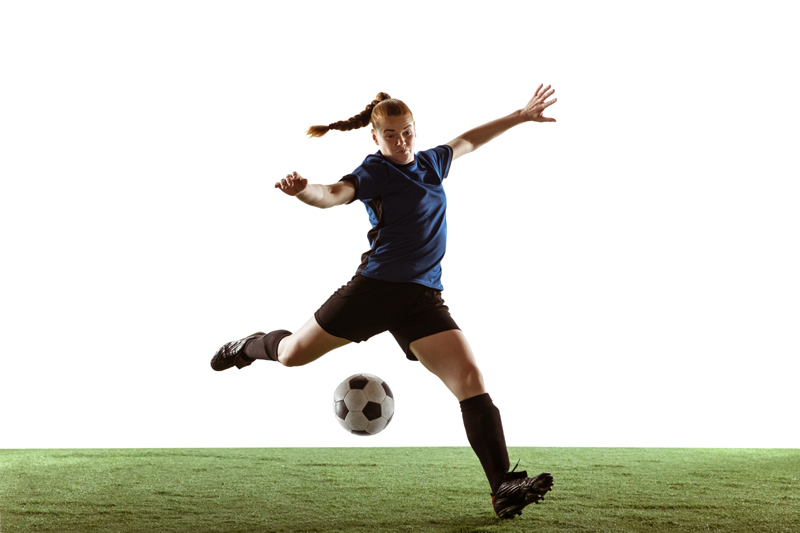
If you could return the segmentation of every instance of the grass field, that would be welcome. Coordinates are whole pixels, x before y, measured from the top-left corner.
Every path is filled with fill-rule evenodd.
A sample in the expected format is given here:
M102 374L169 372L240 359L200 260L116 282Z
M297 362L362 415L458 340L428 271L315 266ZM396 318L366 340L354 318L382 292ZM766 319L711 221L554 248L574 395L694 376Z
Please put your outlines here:
M0 450L0 533L35 532L250 532L317 531L366 532L389 531L478 532L511 531L569 532L684 531L800 532L800 450L511 448L510 456L532 475L546 469L555 475L555 487L542 504L529 506L519 518L503 521L496 518L489 503L489 489L478 462L470 448L298 448L290 449L200 449Z

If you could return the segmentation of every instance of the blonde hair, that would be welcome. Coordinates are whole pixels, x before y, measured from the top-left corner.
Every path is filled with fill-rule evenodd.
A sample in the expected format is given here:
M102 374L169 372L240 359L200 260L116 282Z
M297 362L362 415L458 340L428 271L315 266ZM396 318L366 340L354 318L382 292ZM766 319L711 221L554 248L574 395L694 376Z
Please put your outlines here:
M373 127L377 127L384 118L398 116L409 116L413 119L413 115L407 105L400 100L391 98L387 93L380 92L376 97L362 112L344 121L340 121L332 123L327 126L318 125L312 126L308 129L307 134L312 137L321 137L331 130L347 131L360 128L365 127L372 123Z

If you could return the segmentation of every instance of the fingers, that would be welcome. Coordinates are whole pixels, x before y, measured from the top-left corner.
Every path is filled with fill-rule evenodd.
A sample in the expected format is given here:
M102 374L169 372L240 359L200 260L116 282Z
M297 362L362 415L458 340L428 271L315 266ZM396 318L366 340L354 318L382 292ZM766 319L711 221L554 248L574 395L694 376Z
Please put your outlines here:
M542 112L548 107L557 102L557 99L547 101L555 92L555 90L551 88L551 85L544 87L544 84L540 84L535 93L528 104L525 109L533 121L545 122L555 122L555 120L543 117Z
M540 84L536 91L534 95L535 99L537 96L541 100L548 98L550 95L554 93L554 90L551 90L551 85L549 85L543 89L543 84Z
M294 178L293 174L289 174L284 178L275 184L275 188L280 188L281 190L285 190L292 187L294 183Z
M555 93L555 89L550 89L550 88L549 84L542 92L538 98L539 102L543 102L547 100L549 98Z
M297 186L304 186L307 181L295 171L290 174L287 174L286 177L275 183L274 188L280 189L284 192Z
M293 173L288 175L275 184L275 188L280 188L281 190L285 190L293 185Z

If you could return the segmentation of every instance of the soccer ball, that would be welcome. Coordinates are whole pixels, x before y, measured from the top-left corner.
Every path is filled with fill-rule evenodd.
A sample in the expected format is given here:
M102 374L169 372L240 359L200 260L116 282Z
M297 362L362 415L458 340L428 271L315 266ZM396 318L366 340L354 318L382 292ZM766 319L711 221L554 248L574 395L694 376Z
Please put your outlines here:
M387 383L380 378L374 375L362 373L351 376L344 380L336 389L334 395L334 411L336 418L343 428L354 434L363 436L374 435L382 431L391 421L394 411L394 403L393 394Z

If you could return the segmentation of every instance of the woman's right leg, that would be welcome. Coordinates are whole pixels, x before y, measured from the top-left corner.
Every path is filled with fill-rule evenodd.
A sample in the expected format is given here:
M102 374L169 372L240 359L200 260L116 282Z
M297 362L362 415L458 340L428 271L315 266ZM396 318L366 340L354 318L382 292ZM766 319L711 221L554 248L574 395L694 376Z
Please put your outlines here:
M385 310L386 292L392 284L356 275L346 284L332 294L329 298L305 324L294 333L284 330L277 330L247 341L244 351L248 359L266 359L277 361L286 366L301 366L314 361L330 351L343 346L354 340L365 340L386 329L381 318L381 311ZM340 337L327 332L328 331L336 332ZM324 330L320 324L326 325Z
M311 317L298 331L281 339L278 348L278 361L285 366L301 366L314 361L329 352L350 343L349 340L331 335L321 328L314 317Z
M245 346L245 354L249 357L255 359L267 359L277 361L288 367L301 366L312 362L329 352L351 342L349 340L331 335L321 328L313 316L300 329L293 333L283 330L277 330L252 341Z

